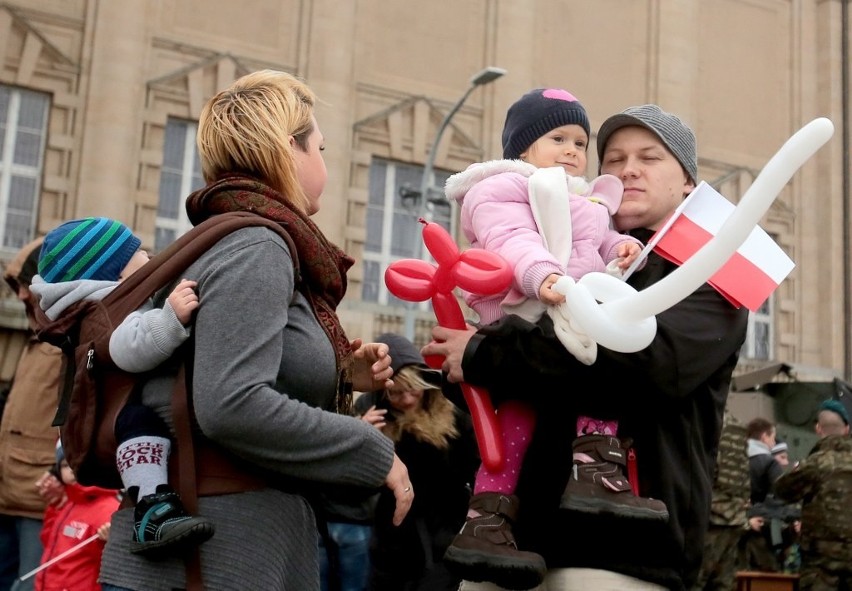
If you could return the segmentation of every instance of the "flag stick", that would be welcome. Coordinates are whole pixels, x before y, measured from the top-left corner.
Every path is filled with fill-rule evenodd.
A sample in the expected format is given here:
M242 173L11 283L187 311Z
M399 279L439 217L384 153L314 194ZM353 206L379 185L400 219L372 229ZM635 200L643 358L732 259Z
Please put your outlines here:
M94 541L98 538L98 534L94 534L82 542L44 563L37 568L20 577L19 581L23 581L31 577L55 563L59 561L90 543Z
M624 273L621 278L625 282L638 267L667 232L681 214L691 199L697 192L697 186L678 206L662 227L656 232L652 238L644 248L638 257Z

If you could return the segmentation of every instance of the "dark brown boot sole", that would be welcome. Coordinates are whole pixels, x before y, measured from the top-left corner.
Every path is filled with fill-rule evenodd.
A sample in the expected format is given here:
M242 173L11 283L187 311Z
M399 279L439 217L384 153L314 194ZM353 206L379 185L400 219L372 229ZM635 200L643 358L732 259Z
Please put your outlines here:
M450 545L444 556L443 563L450 572L461 579L474 582L490 582L514 591L523 591L535 588L543 582L546 569L545 562L540 555L529 552L527 557L513 557L488 554L474 550L461 548Z
M625 518L658 521L667 521L669 517L668 511L664 509L659 511L648 507L641 507L615 503L604 499L582 496L567 495L562 497L560 504L560 509L590 514L608 514Z

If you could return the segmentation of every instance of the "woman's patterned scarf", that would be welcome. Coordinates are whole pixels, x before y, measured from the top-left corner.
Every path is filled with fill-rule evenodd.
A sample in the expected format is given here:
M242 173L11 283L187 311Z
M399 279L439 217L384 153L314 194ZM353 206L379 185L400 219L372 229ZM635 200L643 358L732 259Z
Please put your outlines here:
M295 245L298 256L301 278L297 277L297 288L306 297L335 350L338 372L337 412L349 414L352 401L351 371L353 358L349 341L337 317L336 310L345 293L347 285L346 271L354 264L354 260L329 241L308 217L291 206L282 194L254 178L238 174L228 174L190 195L186 201L186 208L190 222L195 225L214 215L234 211L247 211L280 223L285 226Z

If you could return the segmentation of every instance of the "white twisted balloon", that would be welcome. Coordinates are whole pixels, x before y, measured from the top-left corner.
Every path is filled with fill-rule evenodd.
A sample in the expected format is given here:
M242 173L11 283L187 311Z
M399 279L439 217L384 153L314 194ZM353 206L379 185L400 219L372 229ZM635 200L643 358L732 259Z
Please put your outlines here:
M566 296L565 308L571 325L577 327L602 346L619 352L631 352L643 349L653 340L656 332L656 315L681 301L708 280L740 247L769 208L774 200L796 171L832 137L835 128L828 118L816 118L791 136L770 160L743 196L740 202L712 239L681 266L663 279L639 292L619 279L604 273L589 273L575 283L570 277L562 277L553 288Z

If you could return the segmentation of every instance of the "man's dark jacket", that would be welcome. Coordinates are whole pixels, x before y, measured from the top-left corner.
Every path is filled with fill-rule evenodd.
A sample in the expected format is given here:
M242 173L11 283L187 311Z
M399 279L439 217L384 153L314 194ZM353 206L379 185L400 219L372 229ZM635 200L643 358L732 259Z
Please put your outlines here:
M640 352L625 354L599 348L596 362L589 367L575 360L560 344L546 315L536 326L511 315L478 331L464 352L463 371L467 382L487 387L497 403L501 397L519 397L533 401L539 409L536 432L526 459L518 488L521 512L515 530L521 548L543 553L549 568L578 567L612 570L679 590L691 588L700 567L704 536L708 523L715 461L730 380L746 335L747 309L736 309L707 283L679 303L657 316L657 332L652 344ZM562 511L557 507L572 468L572 443L578 414L619 420L619 437L633 442L641 496L664 500L671 515L668 523L594 517ZM627 280L639 291L674 271L676 266L652 252L645 267ZM638 229L631 234L647 243L652 232Z

